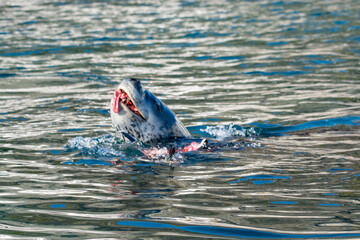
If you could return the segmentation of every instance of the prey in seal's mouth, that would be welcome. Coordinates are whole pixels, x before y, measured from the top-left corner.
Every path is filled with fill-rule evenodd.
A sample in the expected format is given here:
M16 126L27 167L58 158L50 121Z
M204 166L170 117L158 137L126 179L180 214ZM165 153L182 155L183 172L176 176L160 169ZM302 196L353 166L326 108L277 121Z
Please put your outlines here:
M122 103L135 114L146 120L146 119L141 113L134 103L133 102L130 97L125 91L121 89L117 89L114 93L114 100L113 111L114 113L118 113L119 111L119 105L120 101Z

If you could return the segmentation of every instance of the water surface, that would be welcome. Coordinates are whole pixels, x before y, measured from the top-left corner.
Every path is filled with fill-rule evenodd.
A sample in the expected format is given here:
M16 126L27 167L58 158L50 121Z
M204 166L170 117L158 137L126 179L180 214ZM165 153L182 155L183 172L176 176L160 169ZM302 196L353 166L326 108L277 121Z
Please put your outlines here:
M360 1L64 1L32 1L2 1L0 7L0 235L4 238L71 239L75 238L98 239L230 239L235 238L254 239L360 239L359 203L360 197L360 99L359 71L360 63ZM210 139L212 149L177 155L172 164L164 160L149 161L140 153L144 145L122 143L114 134L109 113L109 101L117 84L126 77L136 77L174 111L195 137Z

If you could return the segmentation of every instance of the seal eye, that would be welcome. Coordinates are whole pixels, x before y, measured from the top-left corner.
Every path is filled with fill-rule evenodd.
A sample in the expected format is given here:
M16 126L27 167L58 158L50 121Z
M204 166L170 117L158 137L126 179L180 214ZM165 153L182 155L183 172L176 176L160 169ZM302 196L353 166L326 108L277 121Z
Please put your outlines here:
M154 103L156 107L159 112L162 112L163 108L163 107L158 101L154 101Z

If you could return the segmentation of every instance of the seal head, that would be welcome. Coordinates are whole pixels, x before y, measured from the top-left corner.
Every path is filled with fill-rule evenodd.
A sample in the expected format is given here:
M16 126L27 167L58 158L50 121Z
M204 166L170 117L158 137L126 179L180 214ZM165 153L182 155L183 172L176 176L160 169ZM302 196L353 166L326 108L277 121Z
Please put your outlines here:
M191 138L191 136L189 132L171 110L154 95L149 91L143 87L140 81L135 79L124 79L115 91L114 96L111 101L111 105L110 109L112 122L115 127L117 132L130 141L138 140L145 143L157 142L166 138L180 137Z

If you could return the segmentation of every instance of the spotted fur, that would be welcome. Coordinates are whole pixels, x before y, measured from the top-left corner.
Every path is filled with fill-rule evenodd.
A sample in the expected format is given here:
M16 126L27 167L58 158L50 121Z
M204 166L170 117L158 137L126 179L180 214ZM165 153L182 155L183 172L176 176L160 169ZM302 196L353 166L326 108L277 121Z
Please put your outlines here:
M117 89L121 89L127 93L141 113L147 119L144 119L133 112L123 104L119 104L119 111L115 113L113 110L114 97L111 102L111 118L117 132L123 137L130 138L124 135L129 135L135 139L145 143L158 141L165 138L176 137L183 137L190 138L191 136L189 132L171 110L154 95L142 86L141 82L135 79L124 79Z

